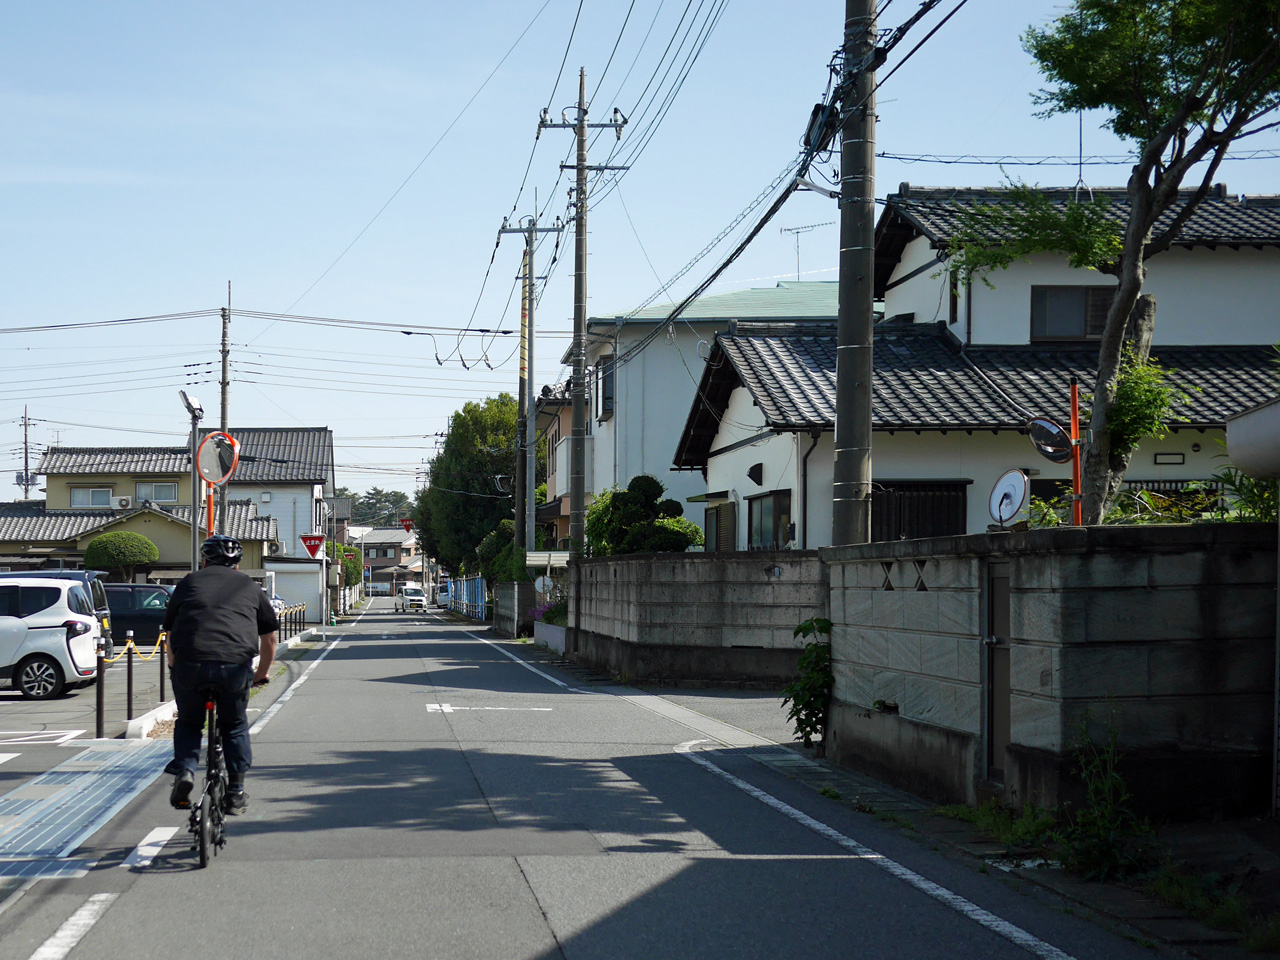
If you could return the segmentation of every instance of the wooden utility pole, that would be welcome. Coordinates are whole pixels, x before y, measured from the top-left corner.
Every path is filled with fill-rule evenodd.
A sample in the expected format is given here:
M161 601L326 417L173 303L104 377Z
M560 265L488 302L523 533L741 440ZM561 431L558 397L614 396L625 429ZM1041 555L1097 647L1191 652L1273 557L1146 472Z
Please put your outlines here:
M872 371L875 202L874 164L876 16L874 0L846 0L842 89L839 292L832 545L869 542L871 505Z

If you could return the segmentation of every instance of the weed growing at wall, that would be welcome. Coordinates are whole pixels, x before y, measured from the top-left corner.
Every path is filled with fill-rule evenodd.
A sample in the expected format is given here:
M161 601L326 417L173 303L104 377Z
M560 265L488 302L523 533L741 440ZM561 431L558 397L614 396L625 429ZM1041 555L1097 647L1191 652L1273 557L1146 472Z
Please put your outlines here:
M792 636L816 637L806 645L799 658L797 677L784 688L783 704L790 704L788 719L794 722L795 734L800 737L806 747L811 747L815 738L821 741L825 732L834 678L831 665L831 621L824 618L811 618L796 626Z

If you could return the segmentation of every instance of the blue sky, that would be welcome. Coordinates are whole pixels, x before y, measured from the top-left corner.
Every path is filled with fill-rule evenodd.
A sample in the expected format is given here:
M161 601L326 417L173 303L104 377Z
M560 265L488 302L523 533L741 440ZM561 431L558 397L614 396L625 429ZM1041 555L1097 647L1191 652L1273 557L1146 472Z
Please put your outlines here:
M704 18L719 0L585 0L555 95L551 94L579 5L577 0L451 3L95 3L6 3L0 10L0 174L4 328L217 309L231 292L236 309L447 326L518 327L518 305L505 308L521 255L518 238L504 239L476 308L498 229L516 198L543 105L555 116L574 101L579 66L592 93L618 40L591 112L594 121L636 105L683 13ZM665 117L616 190L590 211L589 312L613 315L636 307L720 232L789 162L841 36L843 2L730 0ZM465 338L458 358L439 367L427 338L235 319L231 421L253 425L330 425L338 436L339 483L408 489L452 411L464 402L514 388L513 340ZM206 380L217 349L219 321L201 319L0 337L0 497L14 497L23 401L29 403L37 444L179 443L186 419L175 392L184 379ZM1062 8L1044 0L972 0L880 90L878 147L904 154L1076 155L1077 118L1036 119L1030 97L1040 81L1017 36ZM773 284L796 274L795 240L778 229L834 220L834 203L806 193L795 197L710 293ZM556 380L572 313L572 262L566 251L539 304L538 384ZM547 130L539 141L516 217L531 212L534 190L551 217L566 206L558 168L572 142L567 131ZM900 184L970 185L999 183L998 168L879 161L877 193L882 196ZM1276 193L1280 159L1226 163L1220 176L1233 192ZM822 226L800 238L804 279L835 279L836 230ZM1085 154L1124 154L1125 147L1085 116ZM1071 186L1075 168L1010 169L1035 183ZM954 4L947 0L890 57L890 68ZM1093 186L1123 184L1125 167L1092 167L1083 173ZM671 288L677 297L701 281L716 261L711 257ZM888 0L881 27L900 23L916 5ZM218 387L207 381L191 388L213 409ZM514 43L515 49L453 126L448 128ZM590 159L603 162L611 142L601 137ZM1250 147L1276 148L1280 137L1268 133Z

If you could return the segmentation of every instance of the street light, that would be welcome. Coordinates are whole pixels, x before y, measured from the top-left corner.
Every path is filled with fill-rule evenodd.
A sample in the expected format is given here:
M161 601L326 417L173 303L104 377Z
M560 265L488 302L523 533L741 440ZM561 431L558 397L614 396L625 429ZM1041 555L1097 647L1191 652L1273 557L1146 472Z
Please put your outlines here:
M198 425L204 414L203 407L198 399L187 394L185 390L179 390L179 395L191 418L190 457L191 465L191 530L192 544L191 569L194 573L199 567L199 526L197 510L200 497L200 478L197 468L197 453Z

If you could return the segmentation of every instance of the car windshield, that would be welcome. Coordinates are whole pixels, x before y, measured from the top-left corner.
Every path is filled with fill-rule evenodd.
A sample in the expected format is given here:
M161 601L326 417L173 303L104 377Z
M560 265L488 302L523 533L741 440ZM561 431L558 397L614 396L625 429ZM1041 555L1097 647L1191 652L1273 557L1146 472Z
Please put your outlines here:
M405 587L402 592L405 596L424 596L423 592L421 588L413 587Z

